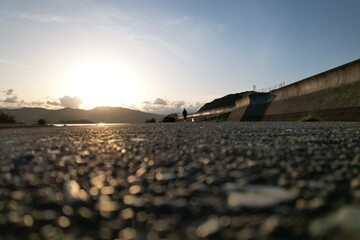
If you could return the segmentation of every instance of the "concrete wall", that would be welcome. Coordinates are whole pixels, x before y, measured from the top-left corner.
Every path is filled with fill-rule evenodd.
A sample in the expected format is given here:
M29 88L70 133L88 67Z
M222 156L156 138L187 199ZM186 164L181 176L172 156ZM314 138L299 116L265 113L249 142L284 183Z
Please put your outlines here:
M236 102L236 108L230 115L228 121L295 121L308 114L313 114L318 115L323 121L360 121L360 59L355 61L324 72L297 82L282 88L270 92L268 96L262 95L251 95ZM256 117L251 119L251 114Z
M269 106L274 98L274 95L270 93L251 93L236 102L236 106L235 110L231 112L228 118L228 121L261 121L263 117Z
M331 88L334 88L360 81L360 59L346 64L313 76L294 83L282 88L272 91L278 98L285 98L297 96L304 95L324 90Z
M239 100L235 102L236 106L235 108L230 114L227 120L228 121L232 122L236 122L240 121L245 112L247 108L250 104L250 98L249 96L245 96Z

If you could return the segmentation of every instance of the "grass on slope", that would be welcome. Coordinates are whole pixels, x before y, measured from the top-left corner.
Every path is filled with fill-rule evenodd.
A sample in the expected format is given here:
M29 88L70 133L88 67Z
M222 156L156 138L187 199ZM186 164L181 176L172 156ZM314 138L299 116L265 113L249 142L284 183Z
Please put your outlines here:
M220 98L216 99L211 102L207 103L202 107L200 108L198 112L206 111L212 109L220 108L225 107L231 107L235 106L235 102L241 98L246 94L251 93L249 92L242 92L240 93L230 94Z

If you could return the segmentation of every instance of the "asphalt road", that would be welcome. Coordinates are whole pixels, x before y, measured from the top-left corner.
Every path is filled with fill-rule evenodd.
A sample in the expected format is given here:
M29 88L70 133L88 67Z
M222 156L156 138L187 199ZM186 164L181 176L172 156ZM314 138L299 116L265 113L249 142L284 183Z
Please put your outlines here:
M104 127L62 127L7 129L0 129L0 239L194 239L360 239L360 123L170 123Z

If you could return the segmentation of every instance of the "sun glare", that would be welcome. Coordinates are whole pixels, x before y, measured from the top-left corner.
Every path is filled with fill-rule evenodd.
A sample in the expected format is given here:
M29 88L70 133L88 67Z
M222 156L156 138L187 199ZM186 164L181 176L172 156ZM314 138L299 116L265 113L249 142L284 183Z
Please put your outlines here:
M69 95L80 97L83 102L82 107L86 109L91 109L98 106L129 106L138 102L141 92L141 90L134 77L129 69L120 64L116 64L103 61L95 62L91 62L87 61L75 67L68 78L67 91Z

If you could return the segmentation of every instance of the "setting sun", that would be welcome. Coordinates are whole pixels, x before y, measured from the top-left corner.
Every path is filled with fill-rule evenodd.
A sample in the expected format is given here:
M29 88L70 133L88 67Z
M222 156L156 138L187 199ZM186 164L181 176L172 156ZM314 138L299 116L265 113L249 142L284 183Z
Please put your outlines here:
M119 106L130 105L139 101L140 94L141 90L138 85L134 76L132 76L129 68L125 69L123 65L119 63L103 61L84 61L72 69L67 79L67 94L79 97L82 101L82 108L89 109L99 106Z

